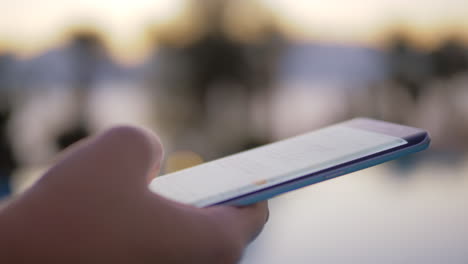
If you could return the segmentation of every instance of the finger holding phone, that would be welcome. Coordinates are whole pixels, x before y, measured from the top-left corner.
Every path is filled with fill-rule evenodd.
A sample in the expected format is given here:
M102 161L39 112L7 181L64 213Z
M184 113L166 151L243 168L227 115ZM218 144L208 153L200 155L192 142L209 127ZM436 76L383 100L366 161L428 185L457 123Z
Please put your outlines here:
M142 129L130 127L118 127L76 144L66 151L53 167L31 188L0 212L0 254L2 263L175 263L235 263L241 258L243 250L261 231L268 216L266 200L277 195L388 161L408 154L426 149L430 142L429 135L424 130L368 119L354 119L336 125L230 156L152 180L159 168L163 149L154 134Z
M117 127L73 146L64 153L53 167L31 188L0 211L0 253L2 263L211 263L234 263L239 260L245 247L261 230L267 218L268 210L266 202L259 203L245 207L217 206L202 209L168 200L148 190L147 184L159 169L162 153L161 145L156 137L146 130L130 127Z

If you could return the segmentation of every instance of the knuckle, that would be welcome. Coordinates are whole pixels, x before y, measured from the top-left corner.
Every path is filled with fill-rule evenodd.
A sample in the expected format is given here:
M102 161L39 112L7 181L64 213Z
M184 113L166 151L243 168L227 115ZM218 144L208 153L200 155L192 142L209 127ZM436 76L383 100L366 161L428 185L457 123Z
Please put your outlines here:
M127 125L120 125L109 129L103 133L103 138L105 138L108 144L116 148L119 148L130 154L134 151L139 152L143 152L150 156L162 156L162 145L158 137L149 131L145 129L133 126Z

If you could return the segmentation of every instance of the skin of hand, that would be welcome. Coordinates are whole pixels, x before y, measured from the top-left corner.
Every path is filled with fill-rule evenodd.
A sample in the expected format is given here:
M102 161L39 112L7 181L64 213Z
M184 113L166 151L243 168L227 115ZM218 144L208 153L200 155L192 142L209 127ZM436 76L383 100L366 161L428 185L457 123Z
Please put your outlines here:
M162 156L162 147L156 136L150 132L143 129L127 126L119 126L106 131L96 136L77 143L62 153L55 165L45 173L37 183L23 194L15 199L0 211L0 262L12 264L23 263L223 263L235 263L240 260L243 251L247 244L255 238L264 226L268 215L268 210L266 202L244 207L215 206L206 208L197 208L170 201L149 191L148 182L158 173Z

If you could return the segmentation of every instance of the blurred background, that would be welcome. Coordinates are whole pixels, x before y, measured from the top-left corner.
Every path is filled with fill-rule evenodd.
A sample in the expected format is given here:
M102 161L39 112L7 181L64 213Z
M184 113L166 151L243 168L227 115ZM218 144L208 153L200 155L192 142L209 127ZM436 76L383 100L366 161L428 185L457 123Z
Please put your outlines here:
M37 179L58 152L79 139L116 124L133 124L148 127L160 135L166 150L163 173L170 172L357 116L366 116L428 129L434 141L429 151L281 196L271 201L271 219L264 232L246 253L244 263L409 263L468 263L468 94L468 5L462 0L403 1L399 0L352 1L220 0L157 0L111 1L72 0L10 1L0 0L0 198L20 193Z

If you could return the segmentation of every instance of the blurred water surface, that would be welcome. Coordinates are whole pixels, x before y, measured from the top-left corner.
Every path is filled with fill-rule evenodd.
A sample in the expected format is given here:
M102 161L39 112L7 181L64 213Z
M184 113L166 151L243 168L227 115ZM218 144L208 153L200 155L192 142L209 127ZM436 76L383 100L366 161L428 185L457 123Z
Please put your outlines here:
M443 163L429 159L420 161L417 166L403 170L394 162L344 176L277 197L270 201L270 219L263 232L248 250L242 263L433 263L468 263L468 257L468 193L468 159L464 157L455 163Z

